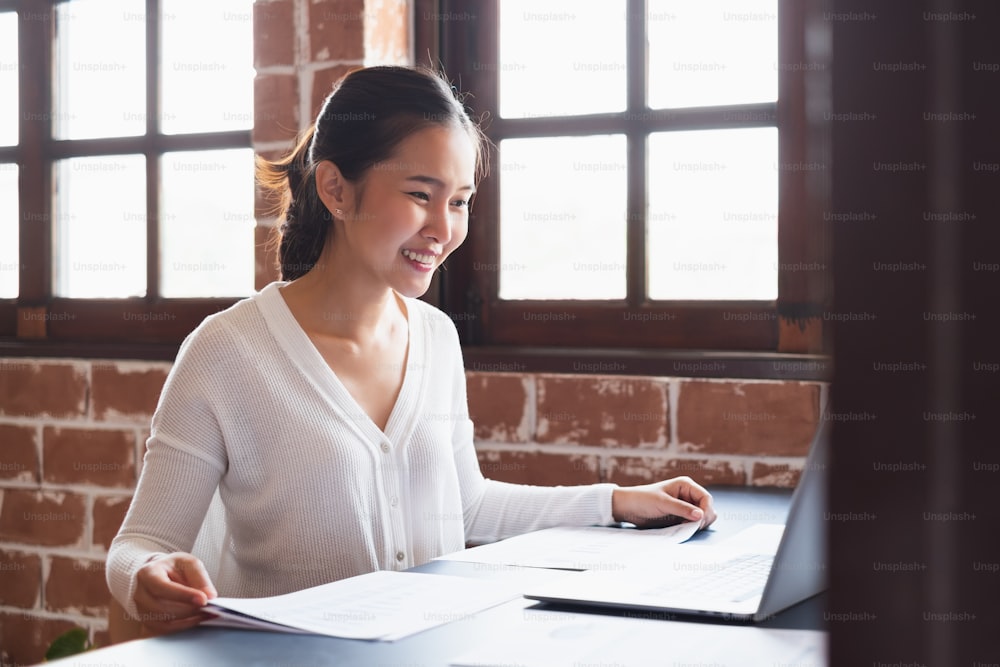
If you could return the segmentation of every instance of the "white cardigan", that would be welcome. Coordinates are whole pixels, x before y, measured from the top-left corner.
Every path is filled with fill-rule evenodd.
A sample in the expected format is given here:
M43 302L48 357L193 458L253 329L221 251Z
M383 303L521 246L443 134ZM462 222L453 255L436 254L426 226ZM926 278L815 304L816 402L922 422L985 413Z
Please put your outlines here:
M421 301L407 298L409 349L404 381L384 432L363 411L322 358L288 308L278 288L282 283L271 283L260 292L207 319L185 340L166 382L153 418L142 472L131 506L108 555L107 576L112 593L132 614L135 573L153 554L191 550L216 489L226 511L214 581L220 596L253 597L276 595L380 569L402 570L464 547L466 540L484 542L555 525L611 524L612 483L575 487L532 487L484 479L479 469L467 407L465 377L458 338L451 318Z

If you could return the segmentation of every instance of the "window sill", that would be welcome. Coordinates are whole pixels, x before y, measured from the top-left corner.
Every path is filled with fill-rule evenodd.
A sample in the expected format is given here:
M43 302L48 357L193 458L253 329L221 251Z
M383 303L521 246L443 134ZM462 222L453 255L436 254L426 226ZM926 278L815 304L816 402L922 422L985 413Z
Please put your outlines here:
M466 371L481 372L628 375L643 376L754 379L828 382L832 378L833 364L829 356L814 354L787 354L767 352L570 348L522 347L464 347L463 352ZM0 340L0 357L83 358L173 361L179 348L179 344L139 343Z
M816 354L791 354L770 352L674 350L517 347L464 347L463 351L466 371L481 372L596 374L677 377L757 379L827 382L833 377L832 357Z

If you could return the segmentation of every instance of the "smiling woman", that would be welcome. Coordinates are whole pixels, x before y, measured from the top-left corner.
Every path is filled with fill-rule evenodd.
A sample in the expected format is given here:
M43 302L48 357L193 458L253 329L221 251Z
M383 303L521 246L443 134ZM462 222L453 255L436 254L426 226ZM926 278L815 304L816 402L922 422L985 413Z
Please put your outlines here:
M347 74L326 100L315 125L286 159L258 165L264 186L281 192L282 235L279 251L283 279L206 320L186 339L166 381L151 427L141 476L128 514L108 553L107 581L118 602L156 631L175 631L204 621L203 604L217 594L247 598L280 594L378 570L402 570L463 547L467 541L489 541L556 525L588 525L627 521L641 525L673 515L707 525L715 519L711 495L687 477L623 489L611 483L554 487L512 484L484 478L476 456L461 351L453 320L418 298L428 290L432 273L467 236L469 203L483 166L483 139L450 86L433 72L399 67L376 67ZM212 573L191 551L216 492L224 511L226 544Z

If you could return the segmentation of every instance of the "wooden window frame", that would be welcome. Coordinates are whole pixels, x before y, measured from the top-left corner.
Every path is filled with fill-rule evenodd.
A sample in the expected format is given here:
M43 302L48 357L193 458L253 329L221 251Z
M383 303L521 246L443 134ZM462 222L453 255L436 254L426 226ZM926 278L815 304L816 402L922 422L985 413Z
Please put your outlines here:
M607 306L588 306L570 326L549 327L551 341L516 340L519 328L515 313L479 311L479 303L487 303L484 284L470 279L474 258L490 248L488 205L491 185L487 180L474 208L470 240L450 261L427 298L453 315L462 336L467 367L474 371L549 372L825 380L831 375L829 335L821 314L831 294L827 272L779 275L779 299L729 311L773 315L737 340L718 335L716 315L729 304L672 303L662 312L680 333L652 326L646 346L625 344L609 324ZM151 296L132 299L98 300L54 298L51 283L51 228L45 222L51 214L52 162L56 159L94 153L139 152L147 157L147 183L154 183L158 156L167 151L207 148L204 135L173 136L156 134L138 138L52 142L46 119L51 113L51 49L32 49L29 44L53 43L53 0L0 0L0 10L19 11L20 109L20 138L17 147L0 148L0 161L17 162L20 169L20 296L0 301L0 356L41 356L173 359L181 339L205 317L231 305L238 299L167 299ZM414 51L422 63L466 63L446 69L462 90L473 90L472 107L482 111L485 95L472 84L484 73L470 71L476 51L476 26L490 19L492 0L414 0ZM797 225L781 224L779 255L781 263L825 261L828 256L822 217L829 187L824 174L788 171L781 176L779 225L789 210L796 210ZM791 71L781 78L775 113L782 126L779 152L782 163L803 163L828 154L827 129L805 121L807 71ZM781 63L807 63L804 24L821 25L819 0L780 0ZM158 0L147 0L147 68L156 69L158 45ZM150 188L147 216L147 259L157 256L157 188ZM231 133L211 148L250 147L250 131ZM808 54L820 71L808 73L814 80L825 71L829 53ZM634 243L630 253L629 282L637 280L635 257L642 257ZM573 339L582 328L600 331L583 345ZM148 285L156 286L155 263L147 260ZM147 90L147 108L156 108L158 89ZM654 312L651 304L629 303L636 313ZM629 12L643 11L642 0L629 0ZM545 302L542 311L560 310L559 302ZM462 15L461 23L437 17ZM628 58L637 56L633 38ZM621 324L620 311L609 319ZM155 71L147 76L147 82L155 81Z
M428 62L441 65L460 90L470 94L468 101L475 114L486 117L485 130L494 143L508 137L617 133L629 137L627 296L624 301L503 301L498 298L498 273L475 268L498 266L499 231L495 221L499 198L496 177L480 183L466 244L453 255L441 277L439 304L456 319L468 358L499 369L580 372L605 367L631 374L655 373L725 358L723 376L789 377L781 368L797 367L791 377L820 380L829 376L829 341L823 330L825 307L832 295L828 271L828 234L823 214L828 189L826 156L828 129L814 119L807 123L806 90L829 74L815 46L807 55L806 24L819 22L820 3L779 0L779 92L777 103L685 109L649 110L643 104L646 72L644 0L628 0L627 64L630 71L625 112L576 117L504 119L497 112L497 68L481 65L497 62L497 1L417 0L416 53L429 55ZM651 301L642 297L645 290L645 138L652 131L753 127L776 126L779 131L779 255L778 298L772 301ZM665 323L661 325L623 327L628 321ZM715 371L684 371L665 374L715 375ZM449 18L435 23L425 20L436 15ZM807 266L823 269L802 271Z
M19 141L16 147L0 147L0 162L16 162L19 166L19 297L0 300L0 355L106 356L120 358L172 359L182 339L205 317L231 305L237 298L166 298L158 296L160 259L159 234L160 157L168 152L252 147L250 130L171 135L159 132L160 0L146 0L146 132L142 136L57 141L52 135L55 22L55 6L61 0L0 0L0 11L18 11L19 91ZM53 294L52 264L53 165L62 158L140 153L146 159L146 274L147 296L118 299L83 299L58 297Z

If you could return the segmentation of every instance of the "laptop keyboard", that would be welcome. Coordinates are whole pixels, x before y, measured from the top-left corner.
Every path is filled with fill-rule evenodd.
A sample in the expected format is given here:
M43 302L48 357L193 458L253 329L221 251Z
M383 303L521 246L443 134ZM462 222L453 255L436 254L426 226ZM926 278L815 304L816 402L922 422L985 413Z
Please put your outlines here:
M661 594L692 593L704 598L723 599L738 602L744 601L762 593L772 566L774 556L766 554L746 554L723 562L706 564L704 569L691 576L679 581L675 580L647 592L652 595Z

